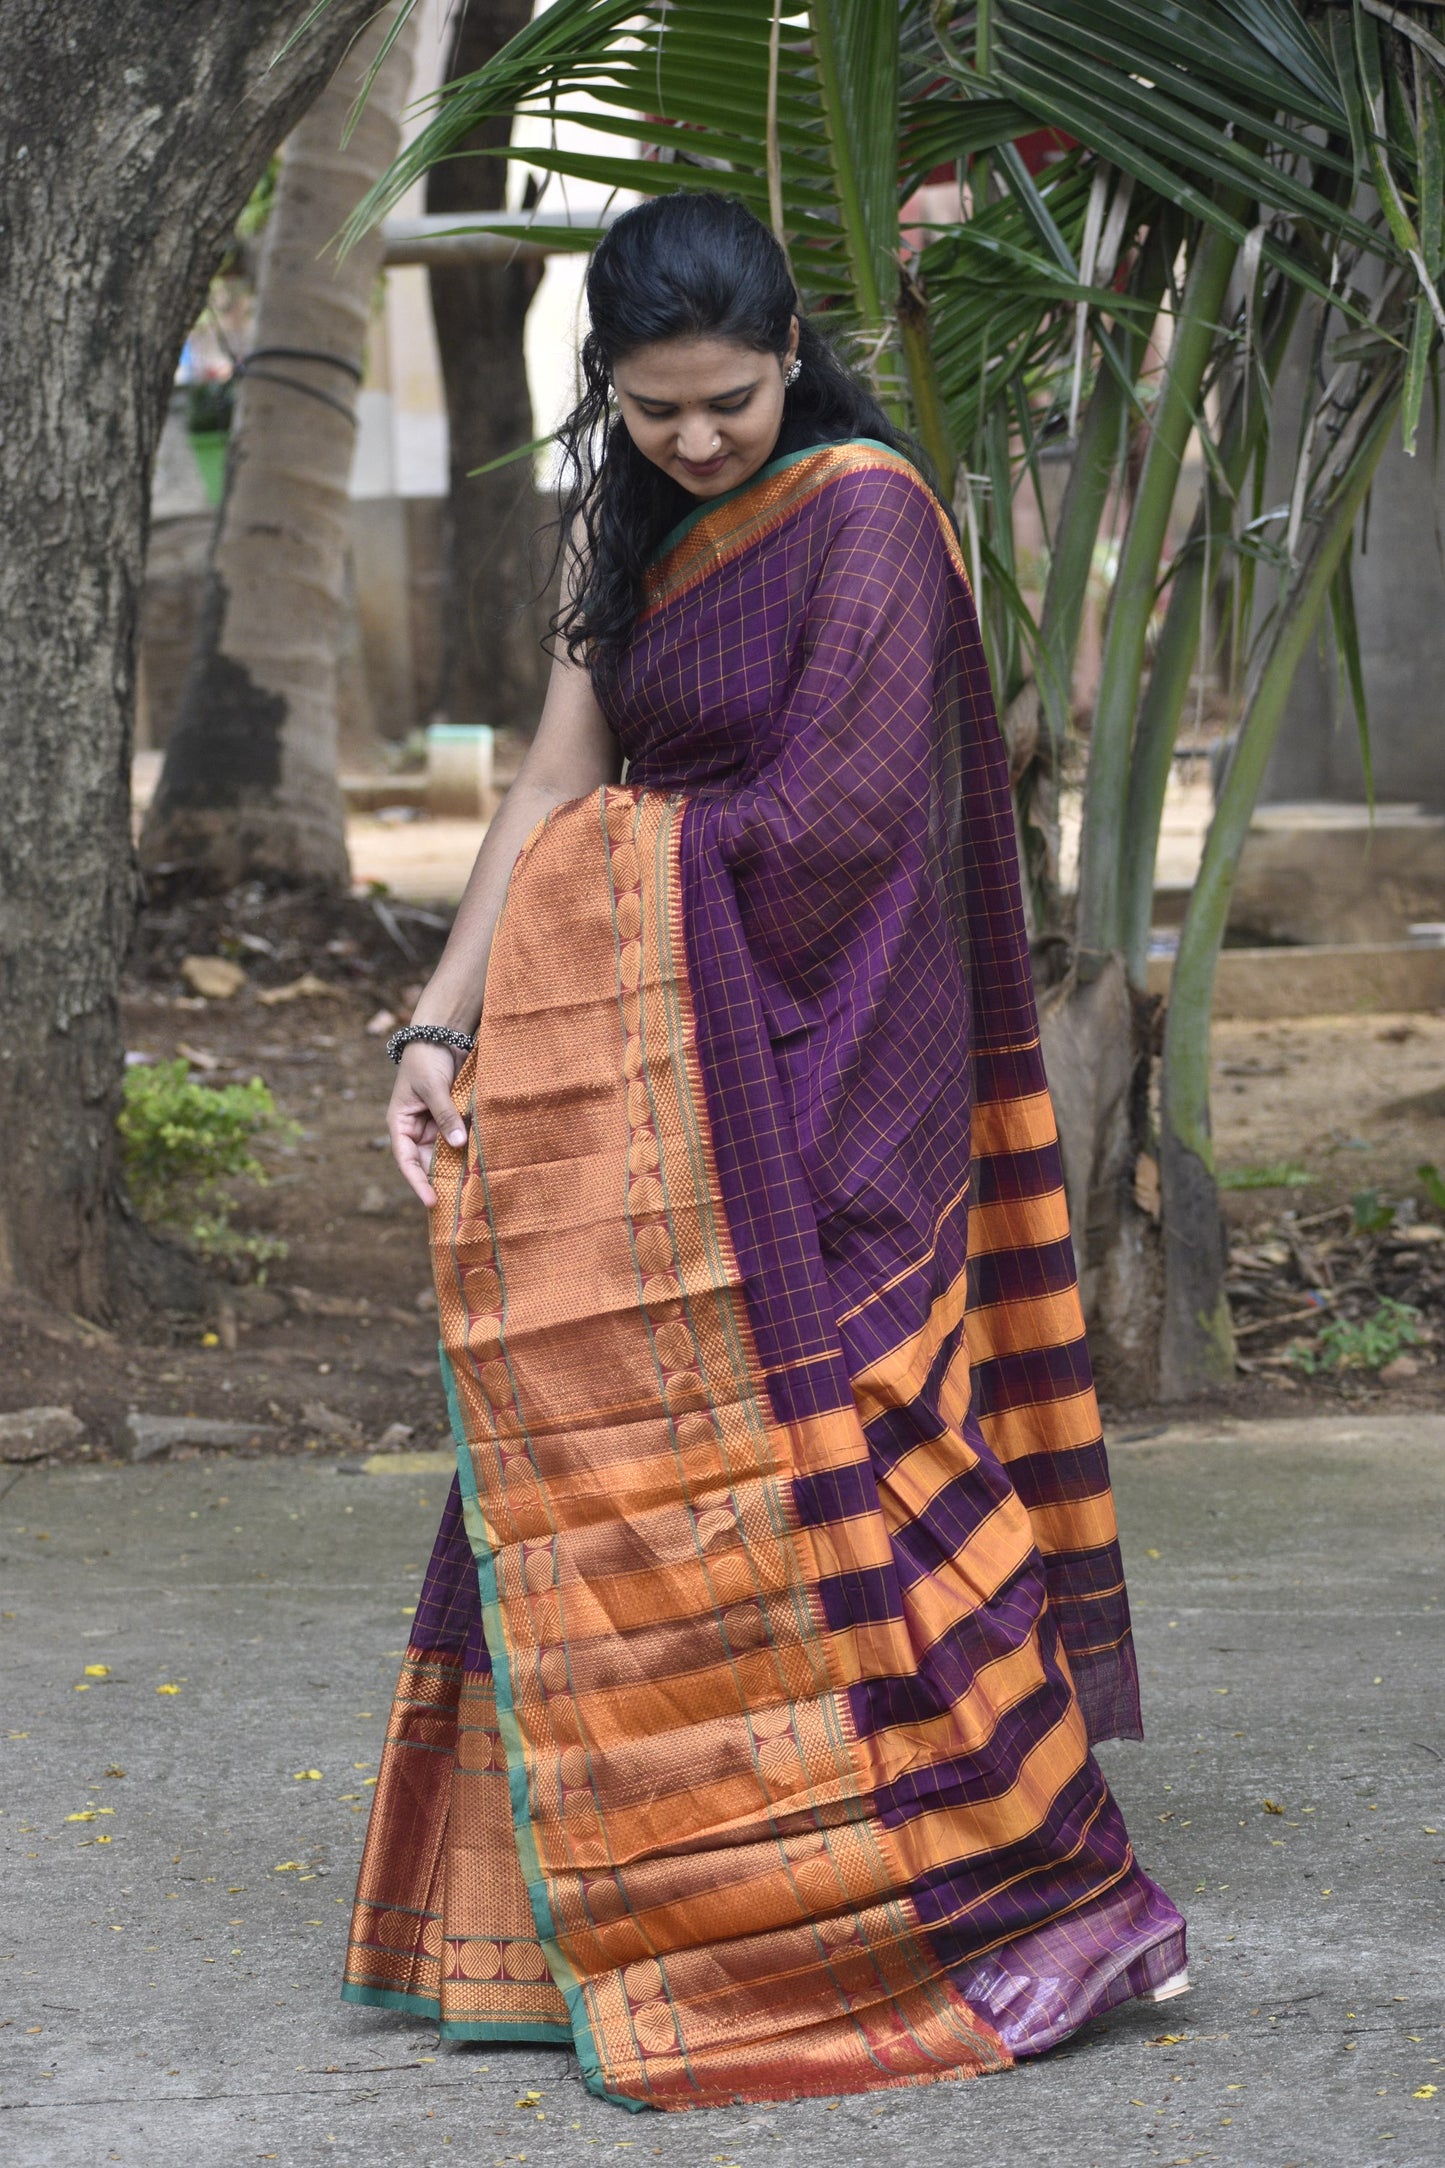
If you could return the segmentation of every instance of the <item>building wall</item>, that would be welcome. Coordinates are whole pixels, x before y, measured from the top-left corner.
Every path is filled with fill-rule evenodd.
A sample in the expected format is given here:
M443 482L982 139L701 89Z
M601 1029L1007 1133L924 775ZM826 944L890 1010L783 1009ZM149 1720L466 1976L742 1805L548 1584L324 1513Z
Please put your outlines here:
M1397 433L1382 456L1363 529L1364 548L1354 558L1353 581L1369 721L1375 798L1445 811L1445 734L1440 723L1441 686L1445 679L1445 467L1434 455L1428 401L1414 459L1406 456ZM1309 800L1363 803L1366 790L1357 726L1327 630L1318 649L1308 654L1299 669L1262 791L1265 804ZM1288 495L1287 453L1296 441L1308 355L1302 340L1287 358L1275 396L1274 433L1279 452L1271 463L1267 502L1280 505Z
M357 761L379 740L400 740L431 719L437 695L448 460L447 420L426 272L417 266L391 266L381 276L358 409L357 446L351 481L353 527L350 578L356 617L342 645L342 756ZM167 419L153 493L151 543L142 613L138 746L162 747L175 718L194 628L213 520L188 443L180 404ZM575 400L577 343L586 259L566 253L550 259L527 322L527 363L539 435L549 430ZM426 117L418 105L441 79L452 0L421 0L408 137ZM566 201L582 214L611 200L606 191L568 183ZM398 215L414 215L425 208L419 183L397 207ZM520 125L519 146L548 137L545 122ZM511 200L520 202L525 175L514 161L508 182ZM539 483L549 480L553 464L545 453L538 461Z

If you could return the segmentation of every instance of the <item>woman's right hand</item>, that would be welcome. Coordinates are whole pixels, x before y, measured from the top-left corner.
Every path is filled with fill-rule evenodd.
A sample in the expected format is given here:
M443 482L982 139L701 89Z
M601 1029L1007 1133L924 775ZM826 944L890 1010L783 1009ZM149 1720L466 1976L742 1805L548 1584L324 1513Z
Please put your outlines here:
M421 1019L468 1029L482 1008L491 944L519 851L534 828L559 804L618 779L620 751L593 692L586 666L571 662L564 650L555 657L536 736L515 782L487 828L442 957L417 1006ZM429 1210L437 1199L427 1171L438 1137L459 1148L466 1143L466 1123L452 1103L451 1090L463 1056L416 1040L404 1049L388 1112L388 1130L395 1161L405 1181Z
M404 1048L388 1110L387 1123L394 1159L404 1179L428 1210L436 1204L436 1194L428 1175L432 1153L439 1135L456 1148L466 1145L466 1124L451 1100L452 1085L463 1057L448 1048L416 1041Z

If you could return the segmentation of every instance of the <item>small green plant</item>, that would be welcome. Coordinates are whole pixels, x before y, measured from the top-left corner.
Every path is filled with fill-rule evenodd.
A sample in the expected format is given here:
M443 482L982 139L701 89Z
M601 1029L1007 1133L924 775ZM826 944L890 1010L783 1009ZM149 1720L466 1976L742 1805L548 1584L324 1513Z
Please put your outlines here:
M1406 1347L1420 1344L1420 1311L1413 1305L1388 1297L1382 1299L1372 1316L1356 1321L1336 1317L1322 1326L1314 1343L1294 1341L1287 1352L1292 1366L1306 1373L1359 1371L1378 1372Z
M243 1233L231 1224L229 1199L219 1185L236 1179L264 1187L268 1176L253 1147L262 1135L284 1140L296 1136L295 1125L282 1116L268 1087L258 1077L240 1085L210 1086L193 1082L184 1059L127 1071L119 1123L123 1171L136 1206L145 1219L178 1230L203 1256L264 1279L265 1265L285 1254L285 1244L270 1236Z
M1445 1214L1445 1181L1434 1163L1423 1163L1416 1168L1416 1175L1423 1188L1428 1202L1436 1211Z
M253 1279L264 1285L267 1267L288 1255L288 1245L283 1239L256 1232L247 1232L233 1226L226 1209L213 1213L199 1212L183 1229L190 1246L213 1263L230 1268L238 1279Z
M1311 1177L1303 1167L1291 1162L1281 1162L1262 1167L1250 1167L1223 1171L1218 1178L1219 1189L1229 1191L1244 1191L1303 1187L1309 1184Z
M1357 1232L1371 1234L1384 1232L1394 1224L1396 1219L1396 1208L1384 1199L1375 1188L1366 1188L1354 1194L1351 1200L1353 1223Z
M243 240L258 240L267 226L273 208L281 161L279 152L273 154L256 183L246 204L237 218L235 232Z

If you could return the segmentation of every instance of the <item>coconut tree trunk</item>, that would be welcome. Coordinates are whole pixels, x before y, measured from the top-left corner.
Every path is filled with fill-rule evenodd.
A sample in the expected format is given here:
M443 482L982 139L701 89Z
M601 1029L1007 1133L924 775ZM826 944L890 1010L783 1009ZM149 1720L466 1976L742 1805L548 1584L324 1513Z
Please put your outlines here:
M448 411L450 466L439 715L451 723L534 729L546 672L532 539L539 521L531 463L523 459L487 475L475 471L532 441L535 433L524 355L525 319L543 273L540 263L432 267L430 288ZM499 118L474 131L459 147L462 154L432 168L427 179L427 209L448 215L504 207L507 161L478 153L507 145L511 121ZM532 0L471 0L456 11L444 79L475 72L532 19Z
M1129 765L1161 555L1186 445L1214 344L1237 245L1211 229L1195 240L1183 300L1127 526L1111 603L1090 745L1082 832L1076 952L1069 973L1043 1004L1045 1060L1058 1101L1069 1183L1071 1225L1101 1383L1113 1398L1136 1400L1150 1397L1156 1387L1162 1263L1157 1214L1139 1195L1139 1159L1148 1131L1148 1090L1155 1035L1154 1003L1128 983L1122 956L1121 897Z
M1150 1398L1156 1384L1162 1265L1155 1217L1138 1193L1136 1170L1145 1121L1154 1022L1150 1006L1129 986L1121 958L1114 956L1087 982L1070 976L1040 996L1040 1024L1043 1053L1058 1122L1070 1224L1079 1272L1080 1290L1101 1390L1111 1400L1130 1405Z
M411 76L416 21L409 17L385 56L348 140L346 125L392 22L390 9L366 28L287 142L261 256L253 355L241 376L226 480L191 663L142 844L143 864L173 885L219 888L250 877L279 884L343 884L348 870L337 763L338 685L356 398L383 238L375 228L343 257L332 244L345 219L396 152Z
M7 151L7 214L0 226L0 380L5 384L6 426L0 437L0 927L0 1130L6 1142L0 1197L0 1289L19 1288L92 1317L183 1291L184 1271L127 1214L118 1188L114 1119L123 1064L117 986L136 901L128 802L136 642L151 469L176 358L236 219L269 154L329 76L372 0L339 0L278 60L278 48L307 18L306 0L194 0L160 24L150 0L10 0L0 17L0 138Z

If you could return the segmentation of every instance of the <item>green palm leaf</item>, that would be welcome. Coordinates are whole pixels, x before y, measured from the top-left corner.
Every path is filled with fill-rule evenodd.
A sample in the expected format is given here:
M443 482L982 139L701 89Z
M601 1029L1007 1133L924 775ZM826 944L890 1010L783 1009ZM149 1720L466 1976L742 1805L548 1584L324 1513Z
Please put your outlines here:
M1252 15L1277 25L1280 52L1297 64L1287 69L1222 7L1147 7L1125 0L997 0L992 85L1241 243L1256 219L1289 218L1362 248L1379 246L1373 230L1315 182L1324 170L1349 170L1342 149L1307 138L1306 126L1342 137L1348 132L1348 112L1322 47L1316 46L1289 0L1253 0ZM1285 245L1270 233L1264 254L1326 295L1328 285L1290 257ZM1232 212L1224 198L1243 193L1258 209L1245 220ZM1307 36L1311 67L1300 64L1300 35Z
M450 155L486 118L527 114L564 122L599 139L597 150L549 147L528 150L529 163L559 175L645 193L722 184L767 217L767 96L772 0L657 0L641 7L622 0L556 0L481 71L442 87L431 118L354 216L348 238L383 216L430 165ZM885 290L881 260L882 205L889 202L896 227L896 124L885 99L882 119L867 112L861 85L877 79L880 55L888 50L869 0L851 0L839 12L831 53L835 97L842 99L842 119L831 136L808 13L795 5L783 7L777 122L787 227L796 267L815 298L842 295L857 309L862 278L872 294ZM873 135L892 144L882 187L853 185L853 168L838 168L839 148L867 120ZM854 210L852 224L838 210L845 197Z
M896 306L898 275L898 151L899 41L896 15L876 0L814 0L810 9L819 93L830 152L830 168L849 251L853 289L864 325L873 331L891 320Z

